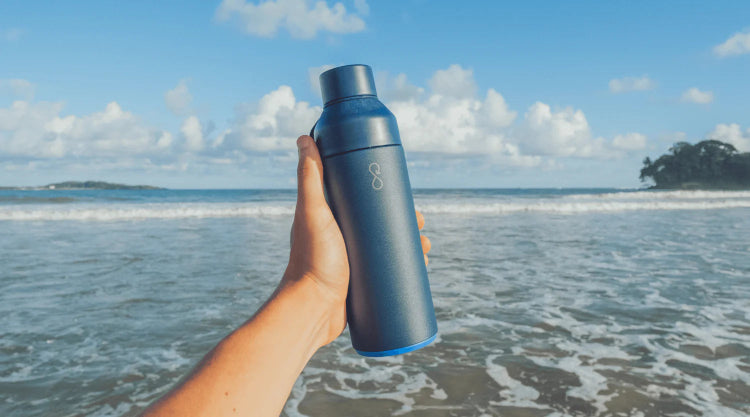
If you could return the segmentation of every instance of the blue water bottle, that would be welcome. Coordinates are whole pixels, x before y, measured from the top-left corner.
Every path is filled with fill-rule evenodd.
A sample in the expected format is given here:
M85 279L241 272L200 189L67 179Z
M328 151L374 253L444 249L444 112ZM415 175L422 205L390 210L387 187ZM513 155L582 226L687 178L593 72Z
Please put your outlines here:
M347 316L353 347L362 356L391 356L412 351L430 344L437 336L437 327L404 154L395 117L377 98L372 69L365 65L346 65L329 70L319 75L324 109L311 134L316 141L323 161L325 188L329 204L345 239L350 269L350 280L347 299Z

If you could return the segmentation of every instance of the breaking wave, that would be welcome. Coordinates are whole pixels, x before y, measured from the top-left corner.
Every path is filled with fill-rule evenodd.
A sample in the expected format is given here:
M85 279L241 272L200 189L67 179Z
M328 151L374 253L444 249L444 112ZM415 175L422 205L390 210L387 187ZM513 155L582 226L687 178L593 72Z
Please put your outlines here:
M6 207L0 208L0 221L64 221L68 220L91 221L111 221L161 219L214 218L284 216L293 214L295 206L281 205L264 205L255 203L237 204L214 203L210 204L169 203L155 205L135 204L112 207L112 205L100 206L71 207L64 209L41 207L28 208Z
M534 202L520 202L473 204L428 204L418 205L418 209L425 213L505 214L524 212L556 213L567 214L602 212L639 211L658 210L707 210L731 208L750 208L750 199L744 200L729 200L677 201L669 200L663 201L657 200L635 201L590 201L580 202L561 199L556 201Z
M538 213L581 214L588 213L663 210L708 210L738 208L750 208L750 191L668 191L662 192L641 191L631 192L545 196L528 195L523 197L493 194L470 199L460 199L453 202L426 197L416 197L416 208L427 214L493 214ZM168 203L129 204L95 203L56 205L25 204L0 206L0 221L113 221L159 219L267 217L272 216L288 216L294 214L294 203L283 202L189 203L185 202Z

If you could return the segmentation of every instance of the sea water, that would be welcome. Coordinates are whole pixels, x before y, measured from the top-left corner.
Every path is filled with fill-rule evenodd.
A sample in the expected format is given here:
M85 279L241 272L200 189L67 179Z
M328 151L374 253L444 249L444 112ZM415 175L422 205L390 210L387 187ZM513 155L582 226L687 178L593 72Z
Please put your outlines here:
M495 416L744 416L750 413L750 192L579 190L417 190L414 197L427 222L423 231L432 241L429 272L440 332L435 343L417 352L389 358L362 358L352 350L347 333L316 353L296 383L283 413L287 416ZM82 191L0 191L0 416L97 416L136 415L186 374L213 345L253 314L273 289L285 269L295 191L210 191L204 190Z

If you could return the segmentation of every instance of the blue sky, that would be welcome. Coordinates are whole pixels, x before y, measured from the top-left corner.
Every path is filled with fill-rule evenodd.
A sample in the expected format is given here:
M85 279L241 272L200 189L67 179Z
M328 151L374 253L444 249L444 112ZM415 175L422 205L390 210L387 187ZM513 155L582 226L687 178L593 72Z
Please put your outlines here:
M0 185L33 185L71 179L94 179L182 188L285 188L294 186L296 136L307 132L320 112L320 98L312 81L326 67L360 62L373 66L381 98L398 118L415 187L639 187L638 174L644 156L658 156L679 139L693 142L709 137L729 141L743 151L750 151L750 3L743 1L683 2L575 2L531 1L527 2L329 1L282 0L266 1L226 0L166 2L79 1L74 3L5 1L0 6Z

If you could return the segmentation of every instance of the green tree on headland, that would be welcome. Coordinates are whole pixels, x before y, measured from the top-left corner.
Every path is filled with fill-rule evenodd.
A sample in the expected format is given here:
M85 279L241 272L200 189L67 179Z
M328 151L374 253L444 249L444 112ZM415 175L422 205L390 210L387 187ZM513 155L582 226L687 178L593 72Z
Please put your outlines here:
M647 157L643 161L644 166L640 172L640 178L642 182L653 181L652 188L665 189L686 189L725 188L729 189L750 188L750 153L739 153L733 145L716 140L705 140L693 145L686 142L678 142L671 147L668 154L664 154L654 161Z

